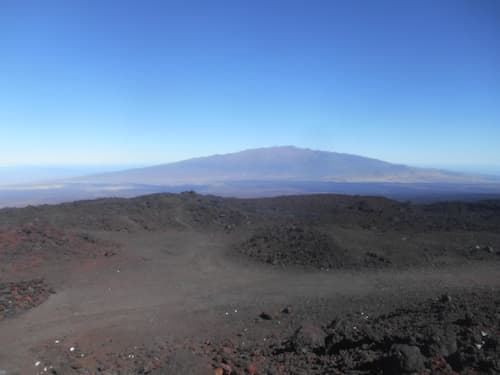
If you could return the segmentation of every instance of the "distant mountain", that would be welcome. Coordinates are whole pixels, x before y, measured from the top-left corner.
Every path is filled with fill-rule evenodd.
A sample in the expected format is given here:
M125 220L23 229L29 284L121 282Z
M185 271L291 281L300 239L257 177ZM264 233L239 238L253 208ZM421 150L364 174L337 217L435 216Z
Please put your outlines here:
M197 158L156 166L95 175L69 180L74 183L109 184L175 185L198 184L202 185L249 181L268 181L295 182L300 181L365 183L369 182L414 183L471 183L488 182L485 177L433 169L416 168L404 165L394 164L375 159L355 155L306 149L288 146L246 150L234 153Z
M164 192L176 193L194 189L197 193L236 197L269 197L283 195L330 193L383 196L401 200L421 201L500 199L500 178L452 172L434 169L417 168L354 155L297 148L287 146L255 149L235 153L198 158L157 166L91 175L84 177L13 186L0 186L0 206L23 206L29 204L55 203L102 197L132 197L140 195Z

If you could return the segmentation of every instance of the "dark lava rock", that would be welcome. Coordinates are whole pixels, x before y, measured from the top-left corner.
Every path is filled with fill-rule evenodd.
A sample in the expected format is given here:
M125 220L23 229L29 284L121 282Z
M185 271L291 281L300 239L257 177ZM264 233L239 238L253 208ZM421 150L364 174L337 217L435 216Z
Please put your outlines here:
M388 374L409 373L417 373L425 369L425 361L418 347L404 344L395 344L391 346L388 363L388 368L384 372Z
M5 318L15 316L24 311L34 308L44 302L54 291L45 283L43 279L35 279L33 280L5 283L0 283L0 321Z
M451 326L445 329L441 334L435 334L431 339L429 344L426 348L429 355L434 356L440 356L447 357L453 354L458 350L456 333Z
M261 319L266 320L272 320L272 316L264 312L262 312L259 316Z
M449 294L445 293L447 294L443 294L440 298L440 302L446 303L447 302L452 302L452 298Z
M309 266L322 269L338 268L349 264L351 261L347 251L341 249L329 235L315 228L309 226L295 225L275 225L258 229L248 240L239 245L238 251L250 257L269 264L276 265L292 265Z
M264 369L269 373L284 374L354 374L358 375L409 374L435 374L439 375L476 374L500 374L500 302L500 293L496 291L479 291L454 294L406 305L380 315L362 312L346 314L338 317L322 329L318 325L304 324L288 336L267 340L264 344L260 341L244 347L239 345L231 355L236 358L250 358L257 354L265 363Z
M290 306L286 306L288 307L283 308L281 312L284 314L290 314L292 312L292 308Z
M6 278L17 277L18 270L22 270L29 276L31 270L46 265L77 258L82 259L96 258L107 252L113 252L120 247L114 242L95 238L86 233L78 234L71 231L66 231L48 224L36 223L25 223L18 226L0 227L0 263L7 272Z
M312 352L319 353L324 352L324 348L326 335L324 331L320 328L313 325L307 324L302 326L295 332L290 341L291 346L295 352L302 353Z
M472 327L474 324L474 315L470 312L466 312L464 315L463 319L460 319L456 321L456 324L466 327Z

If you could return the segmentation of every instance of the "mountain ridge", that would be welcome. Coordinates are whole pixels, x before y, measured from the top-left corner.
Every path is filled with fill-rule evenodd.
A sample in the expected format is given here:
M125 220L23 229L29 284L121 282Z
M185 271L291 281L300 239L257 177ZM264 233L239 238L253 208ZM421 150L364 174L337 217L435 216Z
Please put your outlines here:
M174 193L193 190L199 193L229 197L252 198L291 195L332 193L354 195L372 195L419 202L428 202L444 200L475 200L500 198L500 179L491 177L436 169L411 167L403 164L394 164L380 160L357 155L298 148L293 146L279 146L245 150L238 152L193 158L177 162L113 172L94 174L81 177L46 181L42 184L35 184L0 187L0 207L33 205L109 197L133 197L148 194L169 192Z
M305 181L336 182L389 182L412 183L464 183L485 182L489 180L482 176L436 169L412 167L404 164L396 164L373 158L350 154L315 150L290 146L276 146L250 149L231 153L192 158L175 162L115 172L96 174L68 180L68 182L93 183L140 183L154 185L168 185L220 183L232 181Z

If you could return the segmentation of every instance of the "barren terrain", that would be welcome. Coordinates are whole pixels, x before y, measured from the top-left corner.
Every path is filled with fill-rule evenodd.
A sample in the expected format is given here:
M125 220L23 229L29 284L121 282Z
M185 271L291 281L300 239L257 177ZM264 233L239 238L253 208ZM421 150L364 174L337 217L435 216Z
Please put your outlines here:
M417 205L373 197L318 195L245 200L203 196L188 192L180 194L161 194L129 199L104 199L63 204L0 210L0 374L397 374L402 373L431 374L496 374L500 372L500 201L469 203L454 202Z

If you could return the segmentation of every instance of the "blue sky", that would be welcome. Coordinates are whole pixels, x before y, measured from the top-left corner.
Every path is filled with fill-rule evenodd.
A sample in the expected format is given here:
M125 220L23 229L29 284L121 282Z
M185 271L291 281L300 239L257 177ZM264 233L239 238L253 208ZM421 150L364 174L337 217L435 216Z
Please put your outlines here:
M263 1L259 0L203 1L108 1L104 0L46 1L1 0L0 4L0 165L69 165L73 164L130 165L156 164L191 157L265 146L292 144L310 148L352 153L416 165L455 166L495 168L500 165L500 4L497 0L387 1Z

